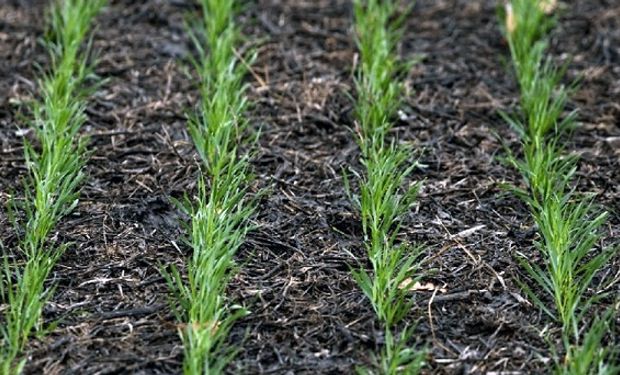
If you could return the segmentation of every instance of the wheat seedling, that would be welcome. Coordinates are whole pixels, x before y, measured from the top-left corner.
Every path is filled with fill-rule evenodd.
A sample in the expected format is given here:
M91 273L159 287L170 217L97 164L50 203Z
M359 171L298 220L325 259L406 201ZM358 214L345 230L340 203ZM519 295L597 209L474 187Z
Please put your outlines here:
M193 252L187 266L187 281L175 267L164 274L175 298L172 305L178 320L182 322L180 332L184 345L185 356L183 368L185 374L221 374L236 354L238 350L226 344L226 340L234 323L248 312L240 306L231 305L226 296L227 284L235 272L234 257L250 228L248 220L256 209L256 199L247 198L247 189L252 180L248 155L239 155L238 144L251 145L257 138L248 136L248 122L244 117L248 104L245 95L246 86L243 82L247 69L245 63L252 60L252 56L239 57L234 50L241 41L241 33L233 18L237 11L234 1L201 0L203 16L190 30L190 36L198 53L198 58L192 61L200 79L201 98L197 112L189 117L189 130L202 162L201 175L198 180L198 192L194 199L187 197L178 205L191 219L186 228L188 235L186 242Z
M545 260L542 267L521 255L518 260L528 275L554 303L554 309L544 303L540 294L535 292L524 282L519 283L532 300L553 319L557 319L562 324L562 340L566 354L565 361L558 361L557 373L575 374L606 373L613 373L613 367L603 364L610 357L608 351L601 349L604 326L608 323L610 313L584 328L584 321L594 302L603 296L587 297L587 292L595 275L615 253L611 248L594 255L593 248L600 238L600 230L608 213L598 213L589 197L580 197L571 186L576 169L577 156L565 154L560 139L575 126L575 111L561 118L571 89L560 85L565 70L556 68L545 56L547 43L546 36L554 21L545 12L549 9L536 0L512 0L505 9L505 34L509 43L513 64L520 89L520 114L515 116L503 115L506 120L518 133L522 142L523 156L522 160L510 152L507 161L521 173L527 189L511 188L530 208L540 235L535 245Z
M416 164L410 160L414 150L410 147L386 139L392 126L391 119L401 103L402 85L399 81L408 66L401 63L395 55L395 47L401 35L400 28L403 19L396 17L396 4L392 1L356 0L354 4L355 28L360 56L360 66L356 80L357 97L356 104L356 113L358 129L358 141L361 151L361 161L365 169L365 174L359 178L360 194L352 199L360 211L367 253L373 270L369 271L364 267L353 271L354 278L370 301L377 316L384 327L385 343L376 362L377 369L384 374L416 374L423 365L425 352L411 349L414 327L402 323L412 308L413 300L409 294L411 285L418 279L417 272L422 248L397 241L402 217L415 201L421 183L406 185L409 176ZM345 177L346 189L350 192L349 181ZM394 332L401 327L400 335ZM367 368L359 372L371 372Z
M45 287L45 282L52 269L69 244L48 243L48 237L61 218L73 210L77 203L79 185L84 177L82 169L87 160L85 139L79 137L78 131L86 119L85 110L85 98L88 93L83 84L92 71L87 61L87 53L80 49L94 17L105 4L105 0L67 0L53 3L50 14L50 37L46 43L51 59L51 69L39 82L41 98L32 107L34 118L31 124L40 145L34 146L25 141L25 158L30 174L25 183L25 198L22 204L12 201L10 211L17 233L21 229L14 214L21 209L25 214L24 233L18 245L18 252L23 261L4 258L0 283L0 296L8 305L2 329L2 348L0 352L0 368L3 374L21 373L26 359L16 361L33 330L42 331L40 319L43 307L53 293L54 287Z

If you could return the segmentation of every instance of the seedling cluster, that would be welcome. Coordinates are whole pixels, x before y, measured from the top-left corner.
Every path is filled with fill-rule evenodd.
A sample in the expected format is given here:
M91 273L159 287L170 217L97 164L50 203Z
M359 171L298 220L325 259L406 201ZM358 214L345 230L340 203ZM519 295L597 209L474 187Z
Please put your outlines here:
M189 217L187 245L193 250L187 265L187 278L183 277L178 269L174 267L164 274L174 295L172 307L181 324L179 328L184 345L185 354L183 367L185 374L220 374L235 355L238 349L227 345L226 340L235 321L246 314L246 310L230 303L226 295L227 284L234 274L234 256L251 228L247 222L255 210L256 200L248 197L248 188L253 178L249 169L249 155L240 153L239 145L251 146L255 139L250 133L245 116L248 103L244 94L246 87L243 81L251 55L241 56L235 51L241 41L241 33L234 19L237 5L234 1L201 0L203 17L190 28L190 35L199 56L192 63L199 77L201 98L196 112L189 119L189 130L201 160L201 173L198 179L198 191L195 197L186 197L178 205Z
M608 215L594 206L593 197L576 191L577 156L566 151L565 141L576 125L577 113L565 111L575 84L564 85L565 68L558 68L547 55L548 34L554 26L553 12L559 4L553 0L507 0L500 19L508 43L520 95L518 111L501 115L520 137L520 151L507 150L506 162L522 175L522 184L508 186L529 208L537 231L535 246L542 261L517 253L516 258L527 276L517 282L528 297L558 326L558 341L551 330L544 332L556 356L553 371L561 375L619 374L618 349L606 346L607 334L620 303L593 317L595 308L612 300L613 296L593 290L602 269L616 254L617 248L600 248L602 228ZM174 202L184 214L185 245L191 252L184 267L164 266L160 269L169 289L170 305L184 349L183 372L192 375L225 373L240 349L228 341L235 324L249 312L226 295L228 287L237 270L235 256L253 227L250 222L262 192L252 193L251 152L259 137L252 129L246 116L249 108L245 80L255 53L244 48L242 31L235 19L240 4L231 0L199 0L202 16L188 23L187 30L196 54L190 60L198 84L199 100L188 117L188 130L198 155L199 171L195 191ZM360 216L365 254L363 260L351 272L361 298L369 301L379 323L381 348L373 354L371 366L356 368L359 374L418 374L430 357L415 336L413 289L423 275L420 258L427 251L423 245L407 243L401 227L417 198L422 183L410 181L417 164L415 148L396 139L393 120L404 99L403 79L413 62L403 62L396 54L405 19L411 9L403 9L404 0L353 0L354 28L359 56L356 66L354 104L355 134L363 170L352 179L345 173L343 184ZM18 237L14 250L2 244L3 258L0 268L1 327L0 374L20 374L24 369L28 341L33 334L42 335L49 329L42 324L43 309L56 289L48 276L70 245L51 236L60 221L77 206L80 186L86 177L82 170L88 159L87 140L79 131L87 119L85 108L95 80L88 36L92 21L108 0L53 0L45 43L50 55L49 66L41 75L38 99L32 103L29 124L36 141L24 141L24 155L28 172L23 185L23 199L12 198L8 211Z
M597 252L595 248L601 237L601 228L608 214L597 210L590 197L579 194L574 187L577 157L564 151L563 140L575 126L576 112L565 114L566 102L574 86L565 87L562 83L564 69L558 69L546 55L548 33L555 21L548 14L548 2L533 0L513 0L507 3L503 19L505 34L509 44L513 64L520 90L520 111L515 115L502 114L519 136L522 146L522 158L510 152L507 161L522 175L526 188L511 186L511 190L529 206L540 237L534 244L544 259L542 265L520 254L517 258L530 279L540 288L541 292L535 292L526 281L519 283L530 298L547 314L561 324L565 359L557 361L557 374L616 374L619 370L608 363L610 352L603 345L602 340L610 322L612 311L593 320L589 318L592 306L606 295L591 292L592 282L598 271L615 255L616 249L608 248ZM547 303L547 299L553 301L552 307Z
M24 152L29 174L25 180L23 201L12 200L11 215L17 233L22 233L14 258L4 257L0 282L0 297L9 304L4 316L4 324L1 329L3 346L0 350L0 373L5 374L21 373L26 359L17 359L33 331L43 333L45 328L41 324L41 315L44 306L54 291L54 287L45 284L49 274L69 244L50 240L49 236L60 220L74 209L77 204L79 186L85 177L81 169L87 161L86 140L79 135L80 126L86 121L85 108L89 90L84 82L92 75L92 66L88 61L88 48L84 49L81 44L86 39L93 19L104 5L106 0L69 0L61 2L54 2L49 13L50 29L45 44L50 54L50 70L39 80L40 98L32 104L32 118L30 125L36 136L36 144L25 141ZM24 219L17 219L17 213L23 213Z
M360 61L356 82L357 98L355 104L357 123L357 139L361 152L361 162L366 171L359 179L359 195L353 195L354 202L360 211L366 249L371 270L362 267L353 271L354 278L371 303L376 314L384 329L385 342L376 364L376 369L384 374L417 373L424 363L425 352L411 347L415 326L404 322L414 303L410 293L411 286L418 280L419 258L423 250L421 246L399 242L398 238L403 215L411 209L420 188L420 183L409 184L409 176L417 164L411 162L414 151L410 146L400 143L389 135L392 125L392 118L402 102L402 84L399 80L407 70L408 64L402 64L394 51L401 35L400 27L403 18L396 18L397 6L395 1L356 0L354 4L355 24ZM350 191L349 181L345 178L347 190ZM362 368L360 372L372 372Z

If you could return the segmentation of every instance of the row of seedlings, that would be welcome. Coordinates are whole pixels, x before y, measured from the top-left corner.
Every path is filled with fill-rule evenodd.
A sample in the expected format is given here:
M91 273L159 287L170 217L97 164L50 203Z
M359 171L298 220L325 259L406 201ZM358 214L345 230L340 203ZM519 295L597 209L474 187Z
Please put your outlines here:
M601 238L601 228L608 214L595 208L591 197L576 193L574 185L577 157L564 151L563 138L576 126L576 111L564 114L568 98L575 85L562 85L565 69L558 69L545 54L548 43L548 34L554 23L552 15L554 2L534 0L512 0L506 4L502 21L520 91L520 108L517 114L503 116L520 138L522 149L519 156L510 152L506 159L521 175L527 188L509 187L513 192L526 203L534 219L539 237L534 244L544 260L541 266L521 253L516 257L537 290L521 280L519 285L543 312L561 324L561 334L564 359L556 355L555 372L559 374L615 374L620 369L610 363L611 351L604 347L603 340L613 313L613 309L599 317L591 318L594 304L608 296L604 293L590 290L597 272L614 256L616 249L609 247L597 253L594 248ZM547 301L553 301L552 307Z
M86 120L85 110L87 97L91 90L86 83L93 75L93 65L88 62L89 48L82 45L89 31L93 19L104 5L106 0L67 0L53 3L49 13L49 32L44 43L50 55L50 68L39 81L40 98L33 102L31 109L33 117L29 124L35 135L36 141L32 144L25 140L24 153L29 173L24 182L24 199L19 201L13 199L9 206L10 217L20 238L12 258L4 257L0 282L0 299L7 305L4 311L1 330L0 369L1 374L17 374L22 372L27 359L19 357L33 331L40 333L46 332L41 320L43 307L52 295L55 287L45 284L48 276L60 257L71 244L53 241L48 237L61 219L76 207L78 198L78 189L84 178L83 167L88 160L87 139L79 135L79 130Z
M239 150L239 145L250 146L256 142L257 133L253 135L244 116L249 103L245 95L246 87L243 81L248 65L254 58L250 54L241 55L236 49L242 41L242 35L234 19L237 9L234 1L201 0L202 16L191 24L188 31L198 55L192 62L200 81L200 98L195 113L189 116L189 131L201 161L196 196L186 197L177 204L189 217L186 242L193 252L187 263L186 277L175 267L163 272L173 295L172 308L181 324L179 329L184 347L183 370L185 374L221 374L236 354L238 350L226 343L233 323L248 312L240 306L231 304L226 295L227 286L235 271L234 257L250 228L248 221L256 208L256 197L248 197L248 187L254 178L250 172L249 155Z
M360 58L355 82L357 95L355 105L357 141L361 151L361 163L366 170L357 179L359 194L350 194L354 203L360 212L367 255L371 266L370 270L363 266L353 271L354 279L370 301L384 331L384 344L378 357L374 356L374 369L362 368L358 369L360 373L405 374L417 374L424 364L425 352L411 347L415 328L406 318L414 305L409 290L418 279L419 259L423 250L422 246L411 245L398 239L402 218L414 203L421 185L409 182L409 177L417 163L411 161L415 151L410 146L399 142L388 134L393 126L392 119L402 102L403 86L401 80L410 65L402 62L396 54L396 46L400 38L403 16L397 17L398 11L396 1L366 0L356 0L354 4L355 28ZM345 177L346 188L350 193L350 181Z

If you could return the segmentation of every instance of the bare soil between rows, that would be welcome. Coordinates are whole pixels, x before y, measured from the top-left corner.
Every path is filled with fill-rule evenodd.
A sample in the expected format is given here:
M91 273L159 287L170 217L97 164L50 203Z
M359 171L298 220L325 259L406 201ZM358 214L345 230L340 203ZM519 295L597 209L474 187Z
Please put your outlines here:
M241 351L229 369L230 374L352 374L356 365L369 364L370 353L379 349L384 339L371 307L350 276L349 269L365 262L360 221L343 188L342 170L361 171L353 130L352 96L356 50L351 28L352 14L350 1L298 0L260 0L248 3L240 17L249 45L257 48L258 57L249 76L252 126L261 130L260 146L253 164L257 179L252 189L270 188L253 221L256 226L238 255L239 272L228 289L232 299L244 304L252 313L237 324L229 341ZM78 208L55 230L53 240L74 243L57 265L50 281L58 286L45 311L46 322L60 322L50 334L29 344L27 374L180 374L183 352L175 321L167 306L167 287L158 269L166 264L184 265L189 251L181 242L180 214L169 199L195 190L197 158L186 130L186 113L198 95L186 58L192 53L184 28L185 15L199 11L192 0L114 0L98 19L93 44L98 56L97 74L106 80L90 101L84 134L89 135L92 153ZM402 240L427 244L424 281L438 289L416 292L411 321L418 321L418 339L429 351L427 374L548 373L552 354L539 332L546 329L556 333L559 327L529 303L514 280L526 280L514 257L518 253L540 260L533 246L535 231L525 206L501 188L502 182L519 182L519 176L501 163L502 147L495 134L503 136L517 150L517 140L497 113L515 108L518 92L510 72L507 47L498 29L495 11L498 1L418 0L408 20L399 52L406 58L422 57L406 78L407 98L394 127L395 137L418 146L421 165L412 178L425 181L419 201L406 218ZM620 223L620 4L612 0L579 0L564 3L549 51L559 63L568 62L568 78L581 77L581 84L569 106L579 109L579 125L568 148L580 154L578 190L596 194L596 201L611 213L600 246L617 245ZM20 195L19 179L25 174L22 137L32 137L20 115L25 113L24 103L36 95L37 64L45 66L47 57L36 39L42 37L44 1L12 0L0 3L0 201L4 206L12 192ZM592 290L606 288L613 296L620 293L618 284L608 286L620 276L620 258L616 257L596 278ZM0 213L0 235L7 249L14 248L17 236L2 209ZM607 339L620 338L620 318ZM602 301L601 312L611 301Z

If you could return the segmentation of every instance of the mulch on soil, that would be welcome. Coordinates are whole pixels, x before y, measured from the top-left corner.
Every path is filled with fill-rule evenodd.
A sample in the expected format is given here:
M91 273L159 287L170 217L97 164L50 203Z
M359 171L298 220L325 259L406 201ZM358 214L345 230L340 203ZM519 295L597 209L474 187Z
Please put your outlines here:
M270 188L253 223L257 225L238 254L239 272L229 287L232 298L245 304L253 312L236 325L230 340L241 350L229 373L328 374L352 373L356 365L369 363L369 353L381 347L382 334L371 307L350 276L349 268L365 262L359 219L343 188L342 170L360 170L351 101L355 47L351 29L351 6L349 1L298 0L294 1L260 0L249 4L240 18L250 43L259 54L250 76L251 121L262 133L254 164L258 188ZM91 137L91 156L79 206L57 229L54 240L75 243L59 262L50 281L59 285L45 312L46 321L60 323L50 335L30 343L27 373L107 374L112 373L167 374L181 372L182 347L167 305L167 288L158 268L167 264L183 265L189 250L182 244L179 213L168 199L194 190L197 170L196 156L186 129L185 113L195 102L198 94L187 65L181 61L192 52L183 25L185 14L198 11L191 0L112 1L98 20L93 46L98 56L97 74L107 80L90 101L84 133ZM520 177L497 159L504 152L494 133L500 133L517 150L517 140L497 114L515 107L518 97L495 15L496 1L419 0L408 20L400 53L406 57L423 56L407 78L408 95L394 130L395 135L421 149L414 179L425 179L419 201L405 220L403 240L427 243L425 266L430 275L424 281L446 291L418 291L411 319L418 320L419 337L430 353L427 373L478 373L510 371L545 373L552 356L539 331L558 328L527 302L514 280L523 276L514 258L517 251L537 259L532 243L535 233L526 207L499 186L504 182L520 182ZM569 105L580 109L580 125L570 142L570 150L581 154L579 190L598 194L596 200L611 213L601 247L612 244L620 231L620 104L620 7L612 1L571 1L553 33L550 53L560 62L569 61L568 77L582 77L582 84ZM14 0L0 6L0 203L6 203L10 192L22 189L16 182L24 173L21 138L30 136L19 117L24 103L36 93L34 62L45 65L45 53L35 40L42 35L43 2ZM616 258L595 280L603 288L620 274L620 261ZM3 210L0 214L0 231L7 249L15 245L15 236Z

